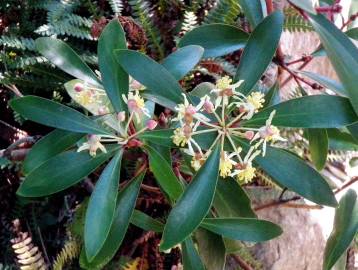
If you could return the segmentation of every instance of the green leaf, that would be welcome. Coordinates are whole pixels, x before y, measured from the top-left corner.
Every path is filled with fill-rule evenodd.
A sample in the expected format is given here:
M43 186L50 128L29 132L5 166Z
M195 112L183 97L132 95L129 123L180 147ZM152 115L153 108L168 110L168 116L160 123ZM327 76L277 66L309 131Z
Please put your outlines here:
M317 82L327 88L335 92L337 94L346 97L348 96L348 94L346 90L341 83L331 79L319 74L311 72L305 71L300 71L296 71Z
M278 183L297 193L305 198L318 204L334 207L337 205L335 197L326 180L315 170L308 165L301 159L294 155L284 150L273 147L267 146L266 157L259 156L255 158L254 162L256 163Z
M220 178L218 182L214 200L213 204L220 217L249 217L254 218L257 216L251 208L251 202L245 191L242 188L235 180L231 178L225 179Z
M182 193L183 192L183 188L173 171L171 166L168 162L159 152L149 145L145 145L144 147L148 154L149 158L149 164L150 168L159 184L159 185L163 190L169 197L173 201L177 200Z
M329 142L329 149L333 150L344 151L358 151L358 142L350 133L341 131L338 129L327 129L327 131Z
M345 32L346 35L350 38L355 39L353 40L358 40L358 27L354 28L352 28Z
M160 129L162 130L157 130L147 131L142 133L137 136L141 139L142 139L146 140L151 143L163 146L172 147L174 147L171 137L173 134L173 129Z
M266 107L275 105L279 103L280 103L279 87L279 83L276 81L275 83L269 90L265 96L265 103L263 104L263 108L267 108Z
M358 122L356 123L355 123L351 125L347 126L347 128L351 134L355 139L356 140L358 141Z
M245 122L245 125L254 126L260 126L264 125L270 114L273 110L277 110L273 119L272 124L277 126L288 127L317 128L331 128L342 127L358 121L358 117L354 112L352 107L347 98L335 96L323 95L312 95L290 100L267 108L254 115L251 119Z
M129 74L135 79L148 88L145 91L147 95L149 91L149 93L157 98L157 100L152 100L161 104L160 97L166 99L175 103L181 103L183 99L181 87L175 78L164 67L147 56L143 54L136 51L128 50L115 50L116 59L123 68Z
M282 234L282 229L277 225L271 222L265 220L261 220L250 218L205 218L201 224L201 228L202 227L217 234L221 235L228 238L237 240L253 242L260 242L269 240L277 237Z
M241 8L242 8L246 18L247 18L252 28L254 28L264 19L265 13L262 5L260 0L238 0L239 3Z
M290 0L291 3L303 10L309 13L316 15L317 13L314 7L312 0Z
M320 14L315 16L310 15L310 21L318 34L330 60L341 82L348 93L351 102L356 113L358 114L358 92L356 88L358 83L358 49L347 36L332 23Z
M244 94L248 94L260 79L266 70L275 54L280 38L282 32L284 19L282 12L276 11L267 17L258 25L250 36L246 46L241 57L239 65L235 75L235 81L244 80L244 81L237 90Z
M328 153L328 137L326 129L308 129L308 135L309 145L310 155L313 162L317 170L321 170L324 168L326 161Z
M134 210L134 211L131 218L131 223L136 226L144 230L148 231L152 231L160 233L162 232L164 228L164 224L157 220L142 212L138 210Z
M248 34L236 27L229 25L217 23L200 26L195 28L183 36L179 43L179 47L183 47L189 45L198 45L204 48L204 53L203 57L205 58L222 56L231 53L244 47L246 42L248 38Z
M336 262L341 256L349 246L356 234L358 230L358 204L357 195L355 191L351 189L343 196L336 211L334 221L334 226L333 230L328 238L324 254L324 258L323 269L327 270L331 269Z
M223 270L225 266L226 256L226 251L224 243L222 237L207 230L199 228L195 235L197 241L199 254L205 266L205 270Z
M96 102L92 102L84 104L82 103L78 94L74 88L77 83L84 83L83 81L78 79L74 79L65 83L64 86L67 92L74 101L79 105L94 115L99 115L99 109L105 105L110 105L110 102L107 96L108 95L104 95L96 96ZM112 109L110 106L109 110L112 111ZM98 90L93 90L96 91Z
M172 53L164 59L162 64L172 75L175 79L180 80L197 65L203 55L204 51L202 47L194 45L189 45L179 49Z
M83 134L70 132L56 129L48 134L42 138L32 147L30 152L26 155L26 159L24 160L22 170L25 175L39 166L49 159L67 149L72 146L84 136Z
M191 238L189 237L182 243L182 247L183 265L185 270L205 270L205 268L195 247L193 242Z
M111 134L103 128L86 116L75 110L59 103L50 100L35 96L27 96L11 100L10 104L11 108L20 114L25 118L44 125L70 131L79 133L100 134Z
M90 156L87 152L82 152L70 151L62 153L48 160L32 171L28 175L18 189L17 194L24 197L38 197L50 195L63 190L77 183L96 169L113 155L114 150L118 149L118 146L107 147L107 153L102 153L98 154L94 157Z
M65 72L73 76L86 82L97 86L101 86L101 82L93 71L89 67L86 63L84 63L77 53L69 46L64 42L60 40L54 38L46 37L39 37L35 42L37 50L51 62L59 68Z
M167 250L181 242L187 237L198 227L200 223L207 214L211 206L213 200L218 177L220 158L220 151L218 145L195 176L175 205L169 215L164 230L160 250Z
M140 188L141 183L145 174L145 171L138 176L133 179L118 195L117 202L117 206L115 212L114 217L109 234L102 248L95 258L89 263L85 253L86 252L82 252L81 257L81 265L85 266L88 269L97 269L101 268L109 262L113 258L120 246L123 240L128 228L135 205Z
M205 96L206 95L211 96L209 97L213 99L211 100L215 100L216 96L216 94L215 93L211 93L211 90L215 89L216 87L213 83L207 82L203 82L199 84L190 92L190 95L195 96L200 98Z
M101 249L109 233L114 216L119 185L120 170L123 151L119 151L103 171L94 189L89 201L86 213L84 231L84 240L86 255L89 261L92 261Z
M126 73L115 59L114 50L119 49L127 49L125 33L117 18L115 18L104 28L98 41L98 62L104 88L116 112L125 111L127 110L127 106L122 98L122 94L127 95L129 87L129 78L127 73Z

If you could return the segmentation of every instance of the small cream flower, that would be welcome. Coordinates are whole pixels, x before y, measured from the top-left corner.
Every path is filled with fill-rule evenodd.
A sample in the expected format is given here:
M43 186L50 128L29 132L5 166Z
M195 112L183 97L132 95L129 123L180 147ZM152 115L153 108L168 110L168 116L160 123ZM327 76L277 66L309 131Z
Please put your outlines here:
M238 164L237 163L231 159L233 155L236 155L236 153L230 154L232 155L227 155L227 153L226 152L222 152L220 162L219 168L220 176L224 178L225 178L231 174L231 171L234 165Z
M190 138L189 136L189 138L185 135L184 128L178 128L174 130L174 135L172 136L171 137L173 141L174 144L178 146L183 147L187 144Z
M206 160L206 156L199 153L195 153L197 154L192 158L191 163L192 168L196 171L198 171L205 162Z
M225 76L217 81L215 89L211 90L211 93L216 93L217 97L215 101L215 108L216 108L224 103L224 106L228 105L229 101L229 98L233 96L239 94L234 90L237 88L243 83L243 79L233 84L230 83L232 83L232 79L227 76Z
M201 108L202 108L206 100L202 99L201 99L200 103L196 106L194 106L190 104L185 94L183 94L184 99L184 103L180 104L174 108L178 112L177 117L173 118L172 121L183 121L188 124L192 123L194 119L195 118L199 120L206 121L210 121L210 119L209 119L199 112Z
M124 95L122 95L123 100L124 100L128 107L129 111L133 112L135 114L137 122L140 122L140 118L141 114L145 114L146 116L150 117L149 111L148 110L145 106L145 104L144 99L140 96L138 90L137 92L136 90L134 95L133 92L129 92L127 97Z
M91 90L89 90L85 89L77 93L75 97L77 102L81 105L84 106L86 106L95 102L95 98L94 95Z
M247 166L241 170L239 170L236 176L238 181L243 184L245 184L250 183L255 176L256 168L252 167L252 165L251 164L247 164Z
M107 151L105 147L100 142L101 137L96 135L89 135L88 137L88 141L84 143L78 148L77 152L80 152L85 150L89 150L89 154L93 157L96 156L96 153L99 148L103 153L107 153Z
M256 113L257 113L259 109L263 107L263 103L265 102L263 93L258 92L254 92L252 93L246 97L242 94L238 93L239 94L233 98L239 100L238 102L231 103L237 106L238 107L240 111L240 113L245 113L245 115L241 118L244 119L251 119L255 112Z
M265 102L264 96L265 95L260 92L252 92L247 98L247 102L253 105L256 111L256 112L261 108L263 107L263 103Z
M252 166L252 162L261 152L260 150L256 150L256 148L260 145L258 144L253 145L255 146L251 146L242 163L240 163L236 164L234 172L230 175L233 177L236 176L237 179L240 183L245 184L251 182L254 177L255 177L255 173L256 169Z

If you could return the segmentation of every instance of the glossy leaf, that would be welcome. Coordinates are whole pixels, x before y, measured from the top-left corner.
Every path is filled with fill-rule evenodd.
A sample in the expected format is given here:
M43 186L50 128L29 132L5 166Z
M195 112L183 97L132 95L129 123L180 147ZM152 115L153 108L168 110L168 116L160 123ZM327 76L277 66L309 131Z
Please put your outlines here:
M118 19L116 17L104 28L98 41L98 62L102 80L103 86L116 112L125 111L127 110L127 106L122 98L122 94L127 95L129 87L129 79L128 75L115 59L114 50L119 49L127 49L125 33Z
M58 154L66 150L72 146L84 136L83 134L77 133L56 129L48 134L44 137L39 140L31 149L24 160L22 170L25 175L39 166L49 159Z
M354 112L352 107L348 99L343 97L324 95L316 95L312 96L307 96L287 101L267 108L254 115L250 120L246 121L245 125L256 126L260 126L264 125L271 112L276 109L276 113L273 119L272 124L277 126L288 127L317 128L331 128L342 127L358 121L358 117Z
M282 32L284 19L283 15L280 11L276 11L264 19L255 29L251 35L240 59L239 65L235 75L235 81L244 80L244 81L237 90L244 94L248 94L260 79L266 70L275 54L280 38ZM255 58L255 61L251 60Z
M174 201L178 199L178 197L183 193L183 188L178 179L174 173L171 166L163 156L155 149L148 145L144 146L148 154L149 160L149 164L150 168L154 175L156 180L157 180L159 185L163 190L170 198L170 199Z
M182 243L182 247L183 265L185 270L205 270L205 268L195 247L193 242L191 238L189 237Z
M179 49L172 53L164 59L162 64L172 75L175 79L180 80L198 64L202 56L203 56L204 50L202 47L195 45L190 45Z
M117 202L117 206L115 212L114 217L110 231L106 240L102 248L96 257L89 263L87 259L85 253L81 254L81 265L85 266L88 269L100 269L109 262L113 258L120 246L123 240L128 228L135 205L140 188L141 183L145 174L145 171L138 176L133 179L118 195Z
M322 75L315 73L307 71L297 71L300 73L317 82L327 88L333 91L337 94L342 96L347 97L348 95L347 91L345 89L341 83L334 80L326 77Z
M242 9L252 28L253 29L263 20L265 15L264 11L264 7L260 4L263 3L259 0L238 0L239 3Z
M198 45L204 48L204 53L203 57L205 58L222 56L231 53L244 47L246 42L248 38L248 34L236 27L225 24L214 23L214 24L203 25L195 28L183 36L179 43L179 47L182 47L190 45Z
M181 242L193 232L198 227L200 223L207 214L211 206L213 200L218 177L220 158L220 154L219 147L216 147L210 155L207 160L194 177L191 183L187 187L185 191L174 206L169 215L164 230L160 250L166 250Z
M355 139L356 140L358 141L358 122L356 123L355 123L351 125L347 126L347 128L351 134Z
M20 114L25 118L44 125L61 129L80 133L101 134L111 134L103 128L86 116L75 110L69 107L53 101L35 96L26 96L24 97L15 99L10 102L11 108Z
M334 221L334 226L333 230L328 238L324 254L324 258L323 269L327 270L331 269L336 262L346 250L349 246L356 234L358 230L358 204L357 195L355 191L351 189L343 196L336 211Z
M144 230L148 231L152 231L160 233L162 232L164 228L164 224L157 220L142 212L138 210L134 210L134 211L131 218L131 223L136 226Z
M315 11L313 0L290 0L291 3L303 10L309 13L313 14L317 14L316 9Z
M265 220L261 220L250 218L205 218L201 224L202 227L217 234L224 236L228 238L237 240L253 242L260 242L269 240L277 237L282 234L282 229L277 225L271 222Z
M205 270L223 270L225 266L226 256L226 251L224 243L222 237L207 230L199 228L195 235L197 242L199 254L205 266Z
M324 168L326 161L328 153L328 137L326 129L308 129L307 133L308 135L309 145L310 155L313 162L317 170L321 170Z
M173 136L173 129L160 129L158 130L146 131L137 136L142 139L147 140L151 143L163 146L171 147L175 146L174 145L172 141L171 136Z
M350 38L355 39L353 40L358 40L358 27L354 28L352 28L345 32L346 35Z
M253 161L257 164L278 183L297 193L305 198L318 204L334 207L337 205L335 197L326 180L315 170L308 165L301 159L294 155L284 150L278 148L267 146L266 157L259 156Z
M89 261L92 261L93 259L98 253L102 247L109 233L114 216L119 185L120 170L123 151L119 151L103 171L94 189L89 201L86 213L84 231L84 240L86 255Z
M356 87L358 83L358 49L347 36L332 23L320 14L315 16L310 15L310 21L318 34L329 58L336 72L348 94L351 102L356 113L358 114L358 92Z
M280 103L279 87L279 83L277 81L269 90L266 94L264 100L265 98L265 103L263 104L263 108L267 108L266 107L275 105L279 103Z
M150 92L150 94L156 96L157 99L162 97L171 101L175 103L181 103L183 99L181 87L175 78L164 67L147 56L143 54L136 51L128 50L116 50L115 55L116 59L126 72L142 84L147 87L146 92ZM159 99L158 103L161 104Z
M215 209L220 217L249 217L254 218L257 216L251 208L251 202L247 194L237 182L231 178L226 179L219 179L216 191L213 206L214 204Z
M37 50L51 62L59 68L65 72L73 76L86 82L94 85L101 86L101 82L93 71L89 67L79 56L75 51L64 42L60 40L54 38L46 37L39 37L35 42Z
M337 129L327 129L327 131L329 142L329 149L333 150L344 151L358 151L358 140L355 139L350 133L341 131Z
M215 93L211 93L211 90L215 89L215 84L208 82L203 82L199 84L190 92L190 95L192 95L200 98L205 96L206 95L207 95L215 101L216 95Z
M63 190L77 183L92 172L112 156L115 149L118 149L118 145L113 147L107 147L107 153L99 153L94 157L90 156L88 152L82 152L70 151L62 153L48 160L37 168L30 172L18 189L17 194L24 197L38 197L50 195Z

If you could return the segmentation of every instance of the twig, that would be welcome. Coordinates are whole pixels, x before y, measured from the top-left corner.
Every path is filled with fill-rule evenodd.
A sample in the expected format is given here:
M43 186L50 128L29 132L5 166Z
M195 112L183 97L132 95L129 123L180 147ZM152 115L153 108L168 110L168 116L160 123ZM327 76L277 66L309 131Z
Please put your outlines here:
M48 265L50 264L50 260L48 256L48 255L43 239L41 232L39 227L37 225L37 229L41 244L42 248L43 251Z
M237 255L232 255L233 259L237 262L242 269L247 270L254 270L251 266L246 263L242 258Z
M352 179L343 185L334 192L334 194L336 194L340 192L350 186L354 183L358 181L358 177L353 177Z
M263 205L259 206L253 209L256 211L259 211L263 209L272 207L277 206L288 203L288 202L300 200L302 198L299 196L295 196L295 197L288 199L283 199L276 201L276 200Z
M15 95L19 97L23 97L23 95L20 91L14 84L8 85L9 84L4 84L5 87L12 91Z

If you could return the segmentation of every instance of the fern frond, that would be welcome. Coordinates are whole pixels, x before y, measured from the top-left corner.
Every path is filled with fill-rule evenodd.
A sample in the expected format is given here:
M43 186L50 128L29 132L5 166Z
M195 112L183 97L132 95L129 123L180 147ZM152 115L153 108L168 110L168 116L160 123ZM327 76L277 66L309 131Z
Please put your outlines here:
M62 270L64 266L70 262L72 260L78 257L80 253L80 246L79 242L74 239L73 239L66 241L62 249L58 254L53 264L53 270Z
M237 18L240 13L240 10L239 1L233 0L218 0L215 5L208 13L204 20L204 23L208 24L213 23L218 23L235 24Z
M4 35L0 37L0 45L3 46L7 47L21 50L26 51L24 50L32 51L36 51L35 44L34 40L30 38L16 37L6 36Z
M263 171L264 170L259 169L257 170L256 171L256 175L261 183L265 186L266 186L277 189L281 189L268 174Z
M312 26L308 21L303 18L301 14L298 13L295 9L289 8L285 10L285 12L284 31L288 31L292 33L295 32L310 32L314 31L313 27Z
M134 12L133 14L136 20L140 23L144 30L149 41L149 47L158 53L160 59L164 58L164 50L162 46L162 39L160 35L160 32L154 24L152 20L153 14L147 1L143 0L129 0L129 4L130 4Z
M120 15L123 8L123 5L122 0L108 0L109 3L112 9L112 10L116 16Z
M14 69L21 69L38 64L42 64L48 62L46 58L41 56L28 56L23 57L18 57L11 62L9 64L9 68Z
M90 33L90 30L86 28L82 28L71 24L67 21L62 21L54 25L46 24L41 26L37 29L35 30L35 34L36 33L43 36L59 35L66 36L72 36L77 38L84 39L93 40L93 38Z
M190 11L185 11L184 16L184 20L182 25L181 30L180 32L183 34L190 31L195 28L198 24L197 19L197 17L194 12Z

